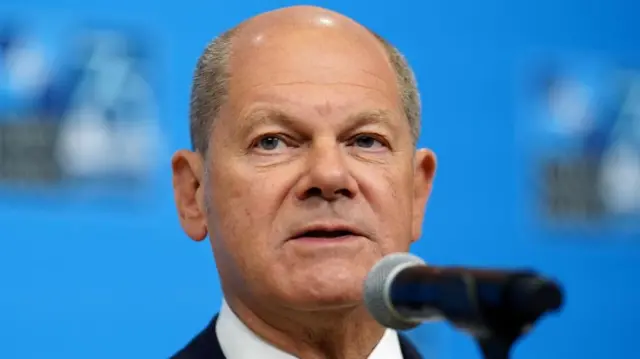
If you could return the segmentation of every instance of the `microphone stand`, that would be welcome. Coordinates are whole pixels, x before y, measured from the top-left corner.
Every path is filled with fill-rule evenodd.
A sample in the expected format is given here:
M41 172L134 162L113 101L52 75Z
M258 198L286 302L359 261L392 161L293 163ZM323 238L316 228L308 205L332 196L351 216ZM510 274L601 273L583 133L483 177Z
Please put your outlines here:
M457 328L469 333L474 338L482 353L484 359L509 359L513 345L518 339L529 331L539 319L547 313L558 309L562 301L562 295L559 288L553 283L547 282L521 275L513 276L505 283L479 283L471 277L465 275L450 278L442 287L439 297L447 299L437 306L444 309L439 313L447 320ZM424 317L430 317L428 312Z
M458 328L471 334L480 348L485 359L509 359L513 345L521 336L529 331L539 319L547 313L557 311L562 304L563 296L561 288L554 282L541 277L530 271L512 271L506 275L500 272L457 269L440 270L436 273L430 273L427 267L416 266L401 271L394 279L394 283L389 290L389 296L395 304L395 314L402 318L423 318L427 320L436 317L443 318Z
M483 355L484 359L509 359L513 345L526 330L522 329L528 327L524 322L522 326L507 326L509 325L498 326L497 323L493 323L486 327L488 330L481 332L474 336L476 342L480 348Z
M478 297L478 286L467 292L469 303L473 303L475 308L475 319L464 324L456 323L460 327L469 331L480 348L484 359L509 359L513 345L519 338L529 332L536 322L548 312L556 309L560 306L561 296L558 287L547 285L539 285L539 282L531 281L518 282L514 281L515 285L523 285L539 289L530 291L525 298L521 298L519 302L526 303L526 310L516 309L508 305L487 305Z
M490 337L487 339L476 339L479 345L483 355L484 359L510 359L510 352L513 344L498 337Z

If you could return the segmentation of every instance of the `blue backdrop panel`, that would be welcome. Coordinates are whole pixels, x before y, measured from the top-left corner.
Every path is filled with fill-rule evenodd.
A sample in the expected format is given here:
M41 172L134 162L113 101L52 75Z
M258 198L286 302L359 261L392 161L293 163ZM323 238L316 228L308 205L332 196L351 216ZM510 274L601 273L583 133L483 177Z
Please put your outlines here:
M532 86L542 75L537 71L549 64L561 64L559 76L574 73L585 64L606 62L611 69L640 71L639 3L629 0L561 1L541 0L524 4L511 1L330 1L314 2L348 14L388 38L406 54L417 74L424 104L422 145L433 148L439 156L439 167L433 196L428 208L422 239L412 250L434 265L532 266L566 283L567 299L563 314L545 319L516 348L515 358L640 358L635 331L638 322L640 245L638 231L621 229L621 224L592 228L582 222L564 221L557 227L544 215L545 195L539 168L540 145L550 138L536 130L545 108ZM126 59L146 58L139 72L154 94L140 100L147 116L144 135L150 156L142 163L145 173L114 167L108 175L94 171L79 156L61 162L77 164L53 171L47 182L29 186L3 183L0 192L0 356L4 358L166 358L204 326L220 304L220 289L209 245L190 242L179 228L172 199L169 161L172 150L189 146L187 119L191 69L205 44L214 36L251 15L295 2L287 1L214 2L187 0L178 2L65 0L64 6L45 0L11 0L0 3L0 24L17 24L11 28L28 32L31 45L40 47L55 70L74 68L65 58L79 30L96 27L116 29L134 44ZM56 79L55 102L18 94L8 78L20 70L0 70L0 123L27 121L24 110L46 109L68 120L69 84L77 84L78 71ZM480 356L470 338L444 324L433 324L411 333L425 351L439 358L472 358ZM117 143L134 146L114 130L93 143ZM111 118L113 111L100 107L101 118ZM6 35L0 45L7 47L16 36ZM101 153L100 149L116 147L87 147L87 153ZM634 219L626 220L626 228L634 228ZM113 159L96 155L107 164Z

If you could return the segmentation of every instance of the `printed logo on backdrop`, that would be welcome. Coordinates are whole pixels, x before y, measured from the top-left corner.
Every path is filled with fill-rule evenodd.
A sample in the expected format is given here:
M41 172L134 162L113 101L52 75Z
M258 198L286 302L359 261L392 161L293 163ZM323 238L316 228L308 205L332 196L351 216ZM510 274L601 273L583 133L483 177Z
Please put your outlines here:
M110 191L140 191L150 179L157 156L160 138L157 108L154 91L148 72L152 60L145 51L148 45L138 34L112 29L96 29L88 28L54 39L50 33L33 33L24 28L7 26L0 29L0 186L7 188L26 185L44 186L49 189L68 187L73 190L88 187Z
M536 160L535 170L538 184L536 197L541 199L544 219L553 223L575 228L606 227L611 229L640 230L640 70L610 67L598 62L578 61L556 62L537 75L536 108L533 128L529 133Z

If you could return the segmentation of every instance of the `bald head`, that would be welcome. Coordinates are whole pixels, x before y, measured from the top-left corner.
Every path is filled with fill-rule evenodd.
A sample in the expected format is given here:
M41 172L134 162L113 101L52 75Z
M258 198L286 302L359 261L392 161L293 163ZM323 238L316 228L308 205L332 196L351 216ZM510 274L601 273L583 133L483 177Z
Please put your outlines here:
M215 39L208 45L197 64L192 89L190 114L192 147L203 155L207 153L212 125L229 98L242 93L243 89L261 85L261 81L279 68L287 71L285 78L289 82L325 80L326 75L323 69L339 67L344 74L341 78L346 80L349 74L360 71L369 73L372 81L384 83L388 90L396 92L399 105L409 124L414 144L419 134L420 122L420 100L412 71L399 51L373 32L349 18L329 10L312 6L295 6L263 13L244 22Z
M340 14L326 9L310 6L295 6L264 13L250 19L239 25L234 41L234 50L244 49L245 47L255 47L266 41L277 42L281 44L299 41L301 45L308 44L315 39L321 38L325 44L329 42L350 42L355 46L368 46L377 49L384 57L384 49L369 30L351 19ZM319 43L310 43L315 46Z

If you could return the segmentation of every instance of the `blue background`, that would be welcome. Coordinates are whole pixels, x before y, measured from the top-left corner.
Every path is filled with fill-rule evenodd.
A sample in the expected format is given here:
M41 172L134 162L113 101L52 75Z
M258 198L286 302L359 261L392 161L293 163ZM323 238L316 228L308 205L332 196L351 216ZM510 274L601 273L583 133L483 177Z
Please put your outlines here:
M640 68L640 4L631 0L558 1L542 0L528 2L455 0L443 1L334 1L313 2L349 15L389 39L405 53L418 76L424 107L421 145L433 148L439 156L439 171L424 225L424 237L412 250L435 265L532 266L560 280L566 285L567 299L563 313L543 320L517 347L514 358L639 358L637 325L640 321L638 280L640 251L637 235L608 233L590 234L552 233L541 228L532 215L534 193L530 187L530 162L518 142L520 122L526 120L528 70L532 62L553 53L603 57L625 66ZM0 14L48 31L83 21L105 21L133 25L150 33L158 60L156 67L161 115L166 145L158 160L158 172L144 199L133 202L124 200L83 201L3 193L0 202L0 358L167 358L203 327L220 304L220 291L209 244L189 242L179 227L172 199L169 159L173 150L188 146L187 106L193 65L206 43L220 32L257 13L293 3L289 1L214 2L189 0L158 2L135 0L88 1L6 0L0 4ZM444 324L434 324L412 333L427 353L434 352L437 358L474 358L480 356L470 338Z

